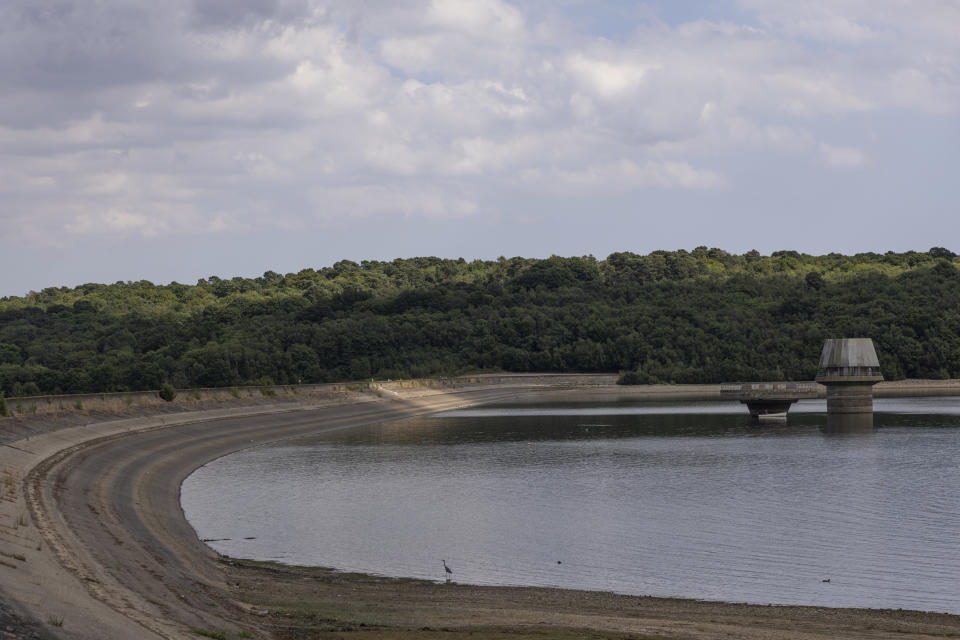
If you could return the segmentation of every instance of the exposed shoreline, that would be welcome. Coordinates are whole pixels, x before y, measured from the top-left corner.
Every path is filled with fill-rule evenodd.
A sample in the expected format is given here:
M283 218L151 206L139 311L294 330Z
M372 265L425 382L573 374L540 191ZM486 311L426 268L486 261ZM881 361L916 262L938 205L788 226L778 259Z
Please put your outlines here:
M607 399L611 396L650 400L712 395L712 385L658 387L556 387L518 375L464 385L355 393L317 404L248 405L73 426L44 418L29 438L0 446L0 471L12 478L0 507L0 552L10 556L0 563L0 586L4 600L44 625L55 638L165 638L198 637L188 629L221 629L263 637L332 637L338 624L355 637L391 637L387 631L403 629L406 636L422 626L509 631L505 637L539 629L594 629L615 638L627 633L661 637L835 637L839 627L863 637L960 637L960 617L945 614L725 604L547 589L446 585L341 574L320 569L270 567L245 561L227 564L197 539L179 508L180 483L189 473L211 459L256 444L333 428L343 428L480 403L519 398ZM960 381L909 381L885 383L891 395L960 395ZM315 635L304 635L307 627L316 628ZM436 620L416 627L416 620ZM292 616L276 616L286 608Z

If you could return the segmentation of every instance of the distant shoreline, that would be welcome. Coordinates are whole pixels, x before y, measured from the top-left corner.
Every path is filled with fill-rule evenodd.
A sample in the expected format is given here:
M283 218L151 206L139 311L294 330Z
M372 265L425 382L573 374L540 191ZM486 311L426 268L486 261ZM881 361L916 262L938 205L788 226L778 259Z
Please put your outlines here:
M496 388L508 390L523 386L525 392L512 401L528 404L545 401L554 402L676 401L721 400L720 383L703 384L616 385L616 374L508 374L481 374L458 377L320 384L180 390L172 403L160 400L157 391L7 398L9 417L0 417L0 445L61 429L120 419L145 418L166 415L193 414L211 410L254 410L270 406L297 407L344 402L348 398L435 389ZM960 379L940 380L914 380L883 381L874 386L874 398L918 396L960 396ZM820 397L825 397L825 389L821 389Z

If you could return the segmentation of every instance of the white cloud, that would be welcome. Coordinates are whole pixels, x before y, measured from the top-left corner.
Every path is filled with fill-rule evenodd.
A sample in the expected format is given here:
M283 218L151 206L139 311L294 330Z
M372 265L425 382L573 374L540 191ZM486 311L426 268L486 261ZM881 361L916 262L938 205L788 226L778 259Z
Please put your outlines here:
M418 73L432 69L436 64L437 58L441 56L442 47L442 38L434 37L415 37L411 38L388 38L380 43L380 55L389 65L410 73Z
M345 218L367 218L383 215L402 215L408 217L424 217L429 219L460 218L475 215L480 211L480 206L474 199L458 190L449 191L435 187L403 183L341 186L313 189L314 215L323 220L335 220Z
M638 87L649 71L660 68L659 64L654 63L626 62L614 62L589 58L578 52L570 57L567 63L570 69L581 85L588 87L601 97L606 98L619 96Z
M524 29L524 17L517 8L500 0L431 0L425 15L425 23L444 29L452 29L483 37L515 37Z
M508 171L522 164L534 163L538 154L542 153L541 141L531 137L520 136L503 140L496 140L480 137L462 138L452 141L450 152L451 159L444 165L451 175L474 175L495 174Z
M164 230L165 221L160 220L156 226L152 225L150 219L145 215L120 209L110 209L98 214L82 214L66 226L68 232L76 234L93 234L134 232L148 236L161 234Z
M825 164L833 168L848 169L863 167L867 164L868 159L865 153L857 148L832 146L824 143L820 143L819 148L820 155Z
M862 22L855 16L845 15L841 2L802 2L794 3L774 2L770 0L742 0L741 4L759 13L762 23L768 27L784 31L792 36L855 45L880 41L886 35L869 24Z
M955 2L884 0L818 0L810 2L781 2L774 0L739 0L742 6L754 12L771 34L786 43L810 41L818 42L818 48L811 48L811 69L820 61L819 67L834 66L838 75L838 85L865 103L875 103L879 108L898 107L940 113L956 113L960 107L960 40L956 36L956 25L960 24L960 4Z
M777 109L791 115L806 117L824 114L842 114L876 109L877 105L863 96L851 90L845 83L846 79L836 74L821 74L811 69L800 72L774 72L761 76L761 85L775 100L775 105Z
M136 235L146 238L171 235L224 234L250 231L249 227L231 213L199 208L189 203L147 203L139 210L118 206L100 210L90 207L80 213L73 213L63 228L70 234L81 236L105 235L110 236Z
M574 196L614 192L629 192L653 188L662 189L715 189L724 186L724 179L714 171L695 168L686 162L662 161L650 161L640 164L628 159L622 159L617 162L607 163L574 169L532 169L520 173L520 183L528 188L550 191L555 194Z
M180 0L126 9L126 3L108 0L81 11L32 11L37 2L21 1L0 7L0 186L5 202L0 219L33 238L65 225L76 233L181 234L260 229L275 224L295 229L306 220L397 215L435 219L477 215L519 186L534 197L594 193L727 188L724 158L755 154L801 154L837 168L870 167L870 160L852 137L844 148L823 142L835 119L890 113L955 114L960 106L960 44L954 33L960 14L956 3L899 3L892 0L795 3L743 0L740 5L758 19L754 25L700 19L672 27L660 22L639 23L615 38L587 32L558 14L569 6L487 0L372 0L367 4L344 0L267 3L243 12Z

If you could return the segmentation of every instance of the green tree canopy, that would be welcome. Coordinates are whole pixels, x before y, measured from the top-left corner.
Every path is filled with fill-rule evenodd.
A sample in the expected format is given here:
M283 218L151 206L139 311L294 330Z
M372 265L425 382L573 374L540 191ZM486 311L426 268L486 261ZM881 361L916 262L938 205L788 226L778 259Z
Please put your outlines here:
M885 375L890 379L960 377L960 266L956 254L939 246L924 252L809 255L784 249L765 257L755 250L739 255L706 246L689 251L619 252L606 257L502 258L492 261L424 257L387 261L340 261L331 266L285 274L269 271L256 278L203 277L196 285L125 282L50 288L0 300L0 389L7 395L158 389L165 381L177 387L235 386L267 379L283 384L375 378L401 378L483 371L597 372L631 371L635 381L693 383L759 379L809 379L814 375L819 351L826 337L873 337Z

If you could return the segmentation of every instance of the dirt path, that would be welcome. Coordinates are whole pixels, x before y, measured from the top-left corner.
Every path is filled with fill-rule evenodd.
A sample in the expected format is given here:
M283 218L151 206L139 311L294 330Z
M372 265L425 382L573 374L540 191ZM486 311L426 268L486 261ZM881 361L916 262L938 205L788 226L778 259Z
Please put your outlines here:
M325 570L275 567L223 559L199 541L179 508L180 482L198 466L227 453L263 443L328 429L344 428L539 392L542 388L502 387L421 391L398 394L360 394L349 403L315 407L257 407L257 415L234 416L227 410L75 427L0 447L0 471L12 480L0 482L0 586L4 598L55 637L102 639L240 637L315 638L483 638L584 637L607 638L960 638L960 617L923 613L740 605L623 596L566 590L475 587L346 575Z

